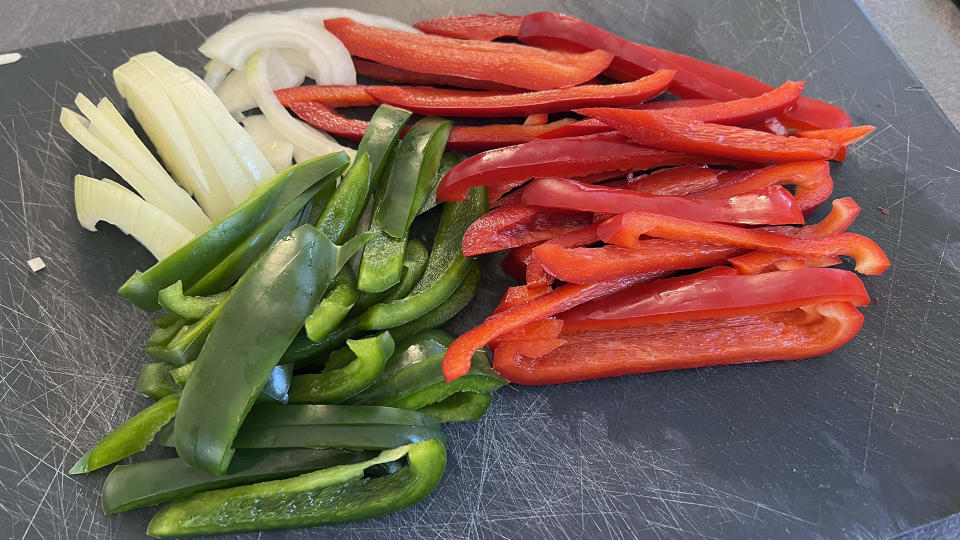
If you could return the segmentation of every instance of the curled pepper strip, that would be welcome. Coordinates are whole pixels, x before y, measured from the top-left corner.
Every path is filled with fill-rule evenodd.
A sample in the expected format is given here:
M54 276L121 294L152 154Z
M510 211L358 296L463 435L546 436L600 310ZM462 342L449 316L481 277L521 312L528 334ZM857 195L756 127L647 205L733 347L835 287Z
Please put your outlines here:
M829 163L825 161L811 161L771 165L767 167L750 171L738 171L720 176L720 185L713 189L697 194L696 198L709 199L723 199L745 193L753 192L772 185L795 185L794 198L804 213L809 214L828 198L833 190L833 183L830 173ZM731 181L725 181L729 176Z

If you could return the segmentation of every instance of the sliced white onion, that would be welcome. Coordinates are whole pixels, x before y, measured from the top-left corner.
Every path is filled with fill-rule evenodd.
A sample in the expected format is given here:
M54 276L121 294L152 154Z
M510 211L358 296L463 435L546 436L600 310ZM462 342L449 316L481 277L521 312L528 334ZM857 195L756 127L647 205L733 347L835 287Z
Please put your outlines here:
M243 120L244 128L276 170L280 171L288 167L292 164L294 149L293 145L274 129L265 116L261 115L252 115Z
M268 79L273 90L298 86L304 81L310 63L302 52L284 49L268 64ZM227 109L232 113L240 113L256 107L256 103L251 94L246 79L245 71L232 71L226 77L216 91L216 95Z
M290 115L277 98L270 86L266 67L277 53L269 49L254 54L247 63L246 71L248 84L258 107L274 129L294 145L294 156L298 162L313 157L345 150L352 159L355 151L340 145L331 136L304 123Z
M216 91L223 82L225 78L232 70L230 66L217 60L209 60L204 67L204 81L212 90Z
M113 224L125 233L132 236L149 250L157 259L161 259L172 253L194 238L194 234L165 212L118 184L108 180L98 180L78 174L75 178L75 203L78 219L82 226L91 231L96 231L96 225L100 220Z
M209 58L218 60L238 70L243 69L248 59L258 50L271 49L293 49L302 51L310 61L311 67L308 73L318 84L356 85L356 75L349 52L337 38L324 29L298 18L276 13L257 13L247 15L229 24L208 38L199 48L200 52Z
M111 122L100 119L96 106L91 109L85 106L97 122L98 135L90 131L90 120L75 112L65 108L61 111L60 121L67 132L85 148L114 170L146 200L170 216L188 230L198 233L204 230L211 222L190 196L167 175L160 176L153 174L151 166L142 164L142 160L136 151L130 149L136 146L133 142L116 135Z
M312 7L289 10L286 14L322 26L325 19L340 18L349 18L360 24L411 33L423 33L416 28L391 18L379 15L367 13L352 9L346 8L322 7Z

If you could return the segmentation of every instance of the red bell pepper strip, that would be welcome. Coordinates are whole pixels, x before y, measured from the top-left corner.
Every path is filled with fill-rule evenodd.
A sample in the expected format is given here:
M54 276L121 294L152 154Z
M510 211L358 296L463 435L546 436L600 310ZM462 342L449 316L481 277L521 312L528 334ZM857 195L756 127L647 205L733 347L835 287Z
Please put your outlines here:
M645 170L667 166L702 163L707 164L723 164L729 161L676 152L657 150L635 144L625 137L615 133L603 133L588 136L549 140L535 140L522 144L493 150L472 156L451 169L440 182L437 191L437 200L447 202L463 200L470 188L481 185L511 189L535 177L559 177L570 178L611 171Z
M518 91L518 88L493 82L455 76L421 73L365 60L354 57L353 62L357 74L366 77L377 80L407 85L440 86L451 86L465 89L507 91Z
M527 205L506 205L493 210L482 216L468 227L463 237L462 249L464 256L471 257L550 239L565 233L580 229L592 223L592 213L546 208Z
M454 126L448 137L446 149L458 151L472 151L487 150L531 141L539 134L574 121L571 119L560 119L549 125L492 124L481 126ZM321 104L312 102L290 103L289 108L302 120L323 131L353 141L360 141L367 128L368 121L348 118Z
M821 256L819 257L797 258L787 258L774 261L773 265L776 270L784 271L789 270L794 270L802 268L824 268L839 265L843 262L839 257L833 256Z
M752 171L737 171L730 181L725 181L728 175L720 175L721 185L713 189L699 193L695 197L705 199L723 199L740 194L754 192L770 185L795 185L794 198L806 216L810 213L829 197L833 190L833 183L830 173L829 163L825 161L814 161L812 162L799 162L773 165Z
M414 71L486 80L533 90L545 90L577 85L591 79L603 71L610 63L612 55L603 51L595 51L579 54L549 51L517 44L468 40L421 34L415 34L363 25L346 18L324 20L325 28L335 35L353 55L384 64Z
M604 184L605 187L626 189L638 192L656 195L685 196L710 190L718 186L718 177L721 171L701 166L689 165L677 167L661 169L649 174ZM754 191L759 191L763 186Z
M522 42L537 44L547 40L554 44L564 42L580 45L577 50L605 50L617 55L606 73L620 80L632 80L658 69L677 69L678 73L670 89L671 93L684 98L705 98L727 101L744 97L755 97L772 90L771 86L745 74L681 54L631 42L579 19L554 13L540 12L523 17L519 37ZM793 109L784 113L781 117L798 129L844 128L851 125L849 117L839 108L822 101L802 96Z
M844 270L825 268L804 268L751 275L739 275L729 266L692 275L665 279L632 287L615 295L583 304L559 315L564 334L592 330L611 330L650 324L663 324L676 321L751 315L788 311L809 305L830 302L848 302L856 306L867 306L871 300L862 282L856 274Z
M874 131L876 127L867 125L840 129L824 129L801 131L794 132L792 135L797 137L808 138L827 139L841 146L833 159L840 162L845 160L847 150L849 145L860 140L861 138Z
M513 358L519 356L534 358L538 358L547 354L567 343L564 339L555 338L553 339L543 339L516 341L508 341L498 344L494 349L496 355L501 355L506 358Z
M597 283L585 285L565 285L525 303L492 315L479 325L456 338L446 351L442 364L442 369L447 383L466 374L469 370L474 352L498 337L532 322L548 318L582 303L609 295L640 282L653 280L663 275L662 271L648 274L632 276L615 282Z
M772 118L765 120L762 124L762 129L767 131L773 134L778 135L785 136L790 134L789 129L777 118Z
M600 85L585 85L559 89L506 94L502 93L444 89L420 86L382 86L368 87L367 92L382 102L409 110L422 115L472 117L528 116L532 114L566 112L580 107L601 106L617 107L641 103L659 95L666 89L673 77L673 71L658 71L646 77L627 83Z
M493 313L498 313L519 305L527 303L533 299L551 292L550 286L533 287L525 285L508 288L498 306L494 309Z
M596 243L600 241L597 231L597 224L592 224L578 230L567 233L546 241L542 244L548 244L564 248L573 248L586 246ZM529 258L526 265L526 273L525 275L527 286L538 286L549 285L554 278L548 274L531 250Z
M780 186L770 186L758 192L721 199L694 199L679 197L652 195L631 190L586 184L559 178L539 178L524 187L522 200L524 204L590 212L619 213L638 211L651 212L697 220L747 224L768 224L773 225L803 223L803 218L799 208L794 201L792 195Z
M610 245L594 248L566 248L545 243L532 249L534 259L551 275L561 281L584 284L616 280L655 271L671 271L712 266L722 264L729 258L743 253L744 249L735 246L690 242L678 242L656 239L650 239L637 243L631 248Z
M278 99L286 108L296 103L312 102L321 104L331 108L344 107L375 106L382 103L366 91L369 87L360 85L346 86L326 86L308 85L276 90L275 94Z
M511 250L504 258L501 262L501 266L505 272L519 282L525 282L528 265L532 257L532 249L541 244L527 244L529 245L520 246Z
M647 212L633 212L619 215L600 224L598 230L599 237L607 242L628 247L637 246L640 234L669 240L698 242L754 249L759 249L803 257L833 256L842 255L852 257L856 263L856 270L861 273L871 275L881 274L890 264L888 259L880 247L870 239L853 233L843 233L823 238L804 238L755 229L748 229L717 223L708 223Z
M764 163L820 160L833 158L841 146L824 139L807 139L795 137L785 137L750 129L702 122L681 117L674 117L657 112L623 109L601 108L587 108L574 111L585 116L598 118L639 144L661 149L715 156L722 158Z
M413 26L424 33L449 37L485 41L490 41L503 37L517 37L523 16L517 16L498 14L494 15L484 14L475 14L473 15L455 15L425 20L415 23Z
M521 327L501 335L490 342L491 347L505 342L552 339L559 337L564 323L562 320L551 318L541 320L532 322Z
M836 302L807 307L803 310L736 317L674 322L662 325L648 325L617 330L576 333L562 336L566 343L535 359L522 353L549 349L530 345L496 348L494 356L494 368L512 383L528 385L554 384L630 374L721 365L778 360L796 360L824 355L840 347L855 336L863 325L863 315L850 303Z

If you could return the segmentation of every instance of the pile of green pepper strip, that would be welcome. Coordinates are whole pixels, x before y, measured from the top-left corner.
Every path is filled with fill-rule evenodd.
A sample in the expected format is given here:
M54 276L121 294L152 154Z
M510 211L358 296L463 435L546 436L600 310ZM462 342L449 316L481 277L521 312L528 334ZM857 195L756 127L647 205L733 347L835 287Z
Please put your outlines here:
M169 503L150 523L147 534L162 536L221 533L321 525L374 517L403 508L425 497L441 479L446 458L441 422L479 420L490 404L492 391L507 383L493 371L486 353L477 352L469 375L447 384L439 367L452 337L437 329L469 304L482 278L480 264L461 255L460 241L466 228L487 210L487 195L478 187L465 202L444 204L431 249L410 235L415 218L436 205L434 188L444 173L463 158L444 151L451 123L435 118L420 120L399 140L410 112L384 105L375 112L352 165L342 152L294 165L257 189L248 200L178 251L129 279L118 292L146 311L167 310L156 320L145 351L156 361L143 365L136 391L157 401L109 434L81 458L70 473L88 473L144 450L152 442L175 447L180 457L116 466L103 488L104 511L110 513ZM371 231L360 234L363 214L372 213ZM358 268L347 262L362 250Z

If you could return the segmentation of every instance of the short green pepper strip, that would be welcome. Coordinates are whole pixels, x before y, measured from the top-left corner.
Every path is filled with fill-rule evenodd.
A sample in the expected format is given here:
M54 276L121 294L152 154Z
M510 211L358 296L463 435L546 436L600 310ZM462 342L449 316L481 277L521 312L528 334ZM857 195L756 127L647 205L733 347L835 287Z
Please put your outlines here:
M157 537L209 534L220 534L300 527L309 527L369 519L395 512L418 502L432 492L442 477L446 463L446 452L443 443L431 440L386 451L370 461L325 469L288 479L205 492L171 503L156 514L148 526L147 534ZM406 463L397 472L384 476L364 476L364 470L376 465L398 461L406 457Z
M345 153L339 152L310 160L289 168L256 189L249 198L226 216L215 222L206 230L172 254L158 262L145 272L137 272L122 285L117 292L145 311L157 311L160 307L157 300L159 290L181 279L188 290L198 280L213 268L252 232L277 208L282 208L323 178L345 168L348 158Z
M326 355L344 346L347 340L359 337L364 333L357 327L358 317L350 317L318 342L311 341L303 332L296 336L281 358L280 363L284 364L290 363L298 370L315 366L319 364L322 365Z
M163 308L187 321L195 321L201 319L215 309L225 298L227 293L223 292L208 296L188 296L184 295L182 281L178 281L159 291L158 301Z
M473 421L481 419L491 404L492 398L491 393L481 393L468 391L456 393L439 402L422 407L420 411L431 415L444 423L452 422Z
M243 276L232 290L198 357L194 371L185 384L174 430L178 454L190 465L221 475L228 467L232 453L231 444L244 419L271 373L310 313L342 266L367 240L366 234L356 237L340 248L309 224L295 230L292 235L276 244Z
M358 222L368 201L371 188L371 167L369 156L364 152L358 152L351 167L344 175L342 180L316 223L316 227L336 243L341 243L354 234Z
M203 318L191 324L182 327L170 341L163 345L148 346L144 351L157 361L181 366L193 361L198 357L210 332L220 315L224 302L222 302Z
M294 377L289 392L289 403L298 403L337 404L358 393L375 381L382 371L386 361L394 354L394 342L389 332L385 332L380 335L359 340L347 340L347 346L350 353L346 365L339 366L332 362L328 363L320 374L307 374Z
M169 343L183 327L187 325L189 321L173 314L168 314L176 318L173 321L165 326L157 327L147 339L147 346L163 346Z
M171 376L172 365L165 363L150 363L142 365L136 389L138 393L152 399L157 400L180 391L181 387Z
M83 474L117 462L146 448L160 429L175 415L180 398L179 394L174 394L161 399L140 412L112 431L85 454L79 460L70 470L70 474Z
M373 458L375 454L370 451L361 452L337 449L283 449L279 450L238 450L225 475L216 475L187 466L180 458L162 459L117 466L111 471L104 483L102 491L102 506L106 515L153 506L201 492L264 481L287 478L334 466L356 463Z
M319 341L332 331L347 317L357 300L359 295L356 286L356 278L352 270L348 267L344 267L334 279L329 289L323 298L307 318L304 324L306 335L313 341Z
M451 169L465 159L465 156L456 152L444 152L438 170L434 184L436 186ZM436 207L438 203L436 200L436 189L432 189L419 211L422 214Z
M441 304L433 310L410 322L391 329L391 333L399 343L404 341L424 331L440 327L459 313L473 300L482 278L482 266L476 263L469 272L455 292Z
M151 320L150 322L153 327L158 328L165 328L178 322L182 320L181 318L176 315L171 313L167 313L160 317Z
M402 277L403 265L403 257L408 237L395 238L375 226L370 230L374 235L366 246L362 257L358 275L358 290L374 293L385 291L399 283Z
M390 301L407 296L419 281L425 271L429 256L429 252L423 243L415 239L411 239L407 242L402 265L403 267L401 281L389 289L378 293L361 293L351 313L360 314L365 312L372 306L376 304Z

